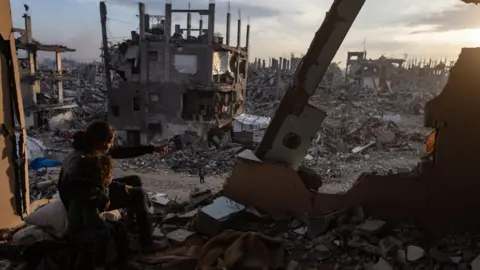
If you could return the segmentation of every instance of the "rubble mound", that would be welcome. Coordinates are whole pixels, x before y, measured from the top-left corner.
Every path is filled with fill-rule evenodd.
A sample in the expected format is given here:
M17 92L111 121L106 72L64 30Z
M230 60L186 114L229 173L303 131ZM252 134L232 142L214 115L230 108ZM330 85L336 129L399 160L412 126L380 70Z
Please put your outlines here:
M213 147L204 149L195 145L190 146L182 150L174 150L173 145L168 155L164 156L157 154L147 155L132 159L122 160L121 163L121 167L126 170L149 169L154 170L163 168L166 166L177 173L182 172L194 175L198 175L200 168L204 168L207 175L214 175L225 176L229 174L234 166L236 154L244 148L236 144L229 144L219 148Z

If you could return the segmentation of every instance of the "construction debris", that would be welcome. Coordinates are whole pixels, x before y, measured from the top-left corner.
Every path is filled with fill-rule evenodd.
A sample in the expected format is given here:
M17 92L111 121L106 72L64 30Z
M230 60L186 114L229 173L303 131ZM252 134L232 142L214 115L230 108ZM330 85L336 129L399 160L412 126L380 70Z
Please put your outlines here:
M314 216L307 213L303 216L290 216L285 209L276 213L268 212L239 203L208 190L193 190L186 202L167 196L167 190L157 190L149 193L152 215L155 219L154 238L163 241L166 249L159 254L133 256L142 269L207 269L212 267L226 269L380 269L480 269L480 233L465 231L433 239L413 224L391 224L376 217L367 216L360 205L323 216ZM349 52L345 75L336 63L330 64L317 90L310 98L310 103L327 111L329 115L307 149L303 166L320 175L324 188L339 187L346 191L363 171L373 171L379 174L415 174L424 139L432 131L420 128L426 102L436 96L445 83L448 73L447 62L420 64L416 60L380 58L372 60L366 58L366 52ZM249 74L245 105L247 113L234 117L233 140L240 143L223 143L217 135L207 142L196 135L178 134L168 142L166 154L153 154L118 162L119 167L127 171L148 172L168 169L197 176L201 168L209 175L225 176L230 174L235 162L236 155L246 148L253 148L260 142L285 93L285 89L292 84L293 70L300 65L301 59L273 59L268 67L257 58ZM76 89L71 91L64 88L61 99L64 105L75 105L51 116L46 128L33 128L30 132L34 137L50 136L48 143L68 145L75 130L82 129L94 119L104 119L107 113L106 91L96 75L97 65L91 65L75 75L84 77L81 86L64 84ZM52 199L58 196L55 184L58 176L58 167L31 171L29 180L31 200ZM6 245L29 246L37 242L62 238L49 228L29 225L16 232ZM54 105L60 97L58 88L41 84L43 104ZM63 151L42 146L40 151L30 151L27 155L42 157L48 152ZM102 215L107 219L121 222L122 211L115 211ZM319 188L312 184L311 191Z
M428 80L433 82L427 86L423 84L416 86L404 80L390 84L390 90L386 89L382 90L365 88L344 83L341 79L339 84L331 85L327 88L320 86L316 93L310 98L310 102L316 106L325 109L328 115L306 155L304 165L315 170L321 176L324 183L331 184L340 189L346 190L361 172L374 171L380 173L394 173L398 171L409 171L415 167L421 154L424 138L431 131L422 127L422 117L424 104L439 93L445 82L446 74ZM277 92L275 85L266 74L271 71L267 68L251 71L247 99L247 112L268 117L272 117L283 95L276 96ZM416 78L415 68L403 68L402 76ZM285 85L289 84L290 77L285 77ZM254 77L260 75L260 80ZM261 79L264 75L267 79ZM421 81L427 81L426 77Z
M430 236L411 224L393 225L381 220L360 215L361 207L345 211L332 220L324 232L312 235L296 233L297 229L308 225L303 218L292 217L287 214L270 214L256 210L248 210L243 206L224 197L217 197L211 204L197 208L193 211L174 213L166 206L156 205L166 210L156 217L155 237L169 242L169 249L161 253L134 256L141 267L157 266L161 269L171 269L172 265L195 265L201 269L208 267L228 267L235 263L243 265L260 265L258 269L266 267L293 269L355 269L444 269L448 267L455 269L477 269L480 251L480 234L466 231L447 235L434 241ZM52 235L36 226L28 226L14 234L12 241L17 245L28 245L46 239L52 239ZM222 222L221 230L204 235L203 228L214 227L218 228L218 219ZM171 217L180 217L186 215L190 217L184 220ZM234 258L231 254L245 254ZM210 195L210 201L217 195ZM208 241L203 240L205 236L209 237ZM224 250L219 254L215 250Z

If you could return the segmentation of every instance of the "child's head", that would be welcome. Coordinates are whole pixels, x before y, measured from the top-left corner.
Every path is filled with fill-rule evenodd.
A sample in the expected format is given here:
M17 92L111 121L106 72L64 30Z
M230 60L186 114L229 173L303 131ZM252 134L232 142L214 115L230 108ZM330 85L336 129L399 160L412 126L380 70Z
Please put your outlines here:
M89 177L87 178L97 179L101 183L109 183L113 176L113 169L114 171L113 161L111 157L107 155L88 155L82 157L80 166L82 173L83 177Z

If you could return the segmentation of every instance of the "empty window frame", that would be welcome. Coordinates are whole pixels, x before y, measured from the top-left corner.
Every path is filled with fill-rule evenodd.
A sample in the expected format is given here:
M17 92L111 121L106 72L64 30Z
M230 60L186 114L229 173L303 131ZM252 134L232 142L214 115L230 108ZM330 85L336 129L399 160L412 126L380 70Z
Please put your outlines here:
M159 59L158 52L156 51L149 51L148 54L149 60L152 61L158 61Z
M111 106L111 112L113 116L118 117L119 115L119 107L117 106Z
M160 101L160 97L159 94L149 94L150 100L152 102L158 102Z
M138 97L133 97L132 100L132 105L133 111L140 111L140 98Z

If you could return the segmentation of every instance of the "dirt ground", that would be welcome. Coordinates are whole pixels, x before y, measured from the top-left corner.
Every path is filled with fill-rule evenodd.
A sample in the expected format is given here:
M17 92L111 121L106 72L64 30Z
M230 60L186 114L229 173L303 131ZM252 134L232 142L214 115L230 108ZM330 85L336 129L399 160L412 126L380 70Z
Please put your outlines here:
M158 192L167 194L168 198L181 202L187 200L191 191L197 189L199 190L210 189L214 192L221 190L225 179L217 176L206 176L204 184L200 184L199 177L180 173L175 173L168 169L161 169L156 172L150 172L146 173L142 172L117 169L115 171L115 177L120 177L130 175L138 175L142 180L144 188L149 192Z
M117 162L117 167L115 170L115 177L119 177L131 175L137 175L142 178L143 187L149 192L165 193L169 198L180 202L188 199L190 191L197 189L199 190L210 189L214 192L222 189L225 178L218 176L212 176L206 175L204 184L200 184L199 177L196 175L191 175L184 173L176 173L165 167L157 167L154 171L148 168L140 168L136 170L124 170L120 168L118 160ZM63 161L70 150L69 146L64 143L62 144L56 144L51 142L48 136L41 134L44 136L35 136L40 139L49 147L55 149L61 149L65 152L50 154L48 157L61 161ZM50 170L52 179L58 179L59 168L58 170Z

